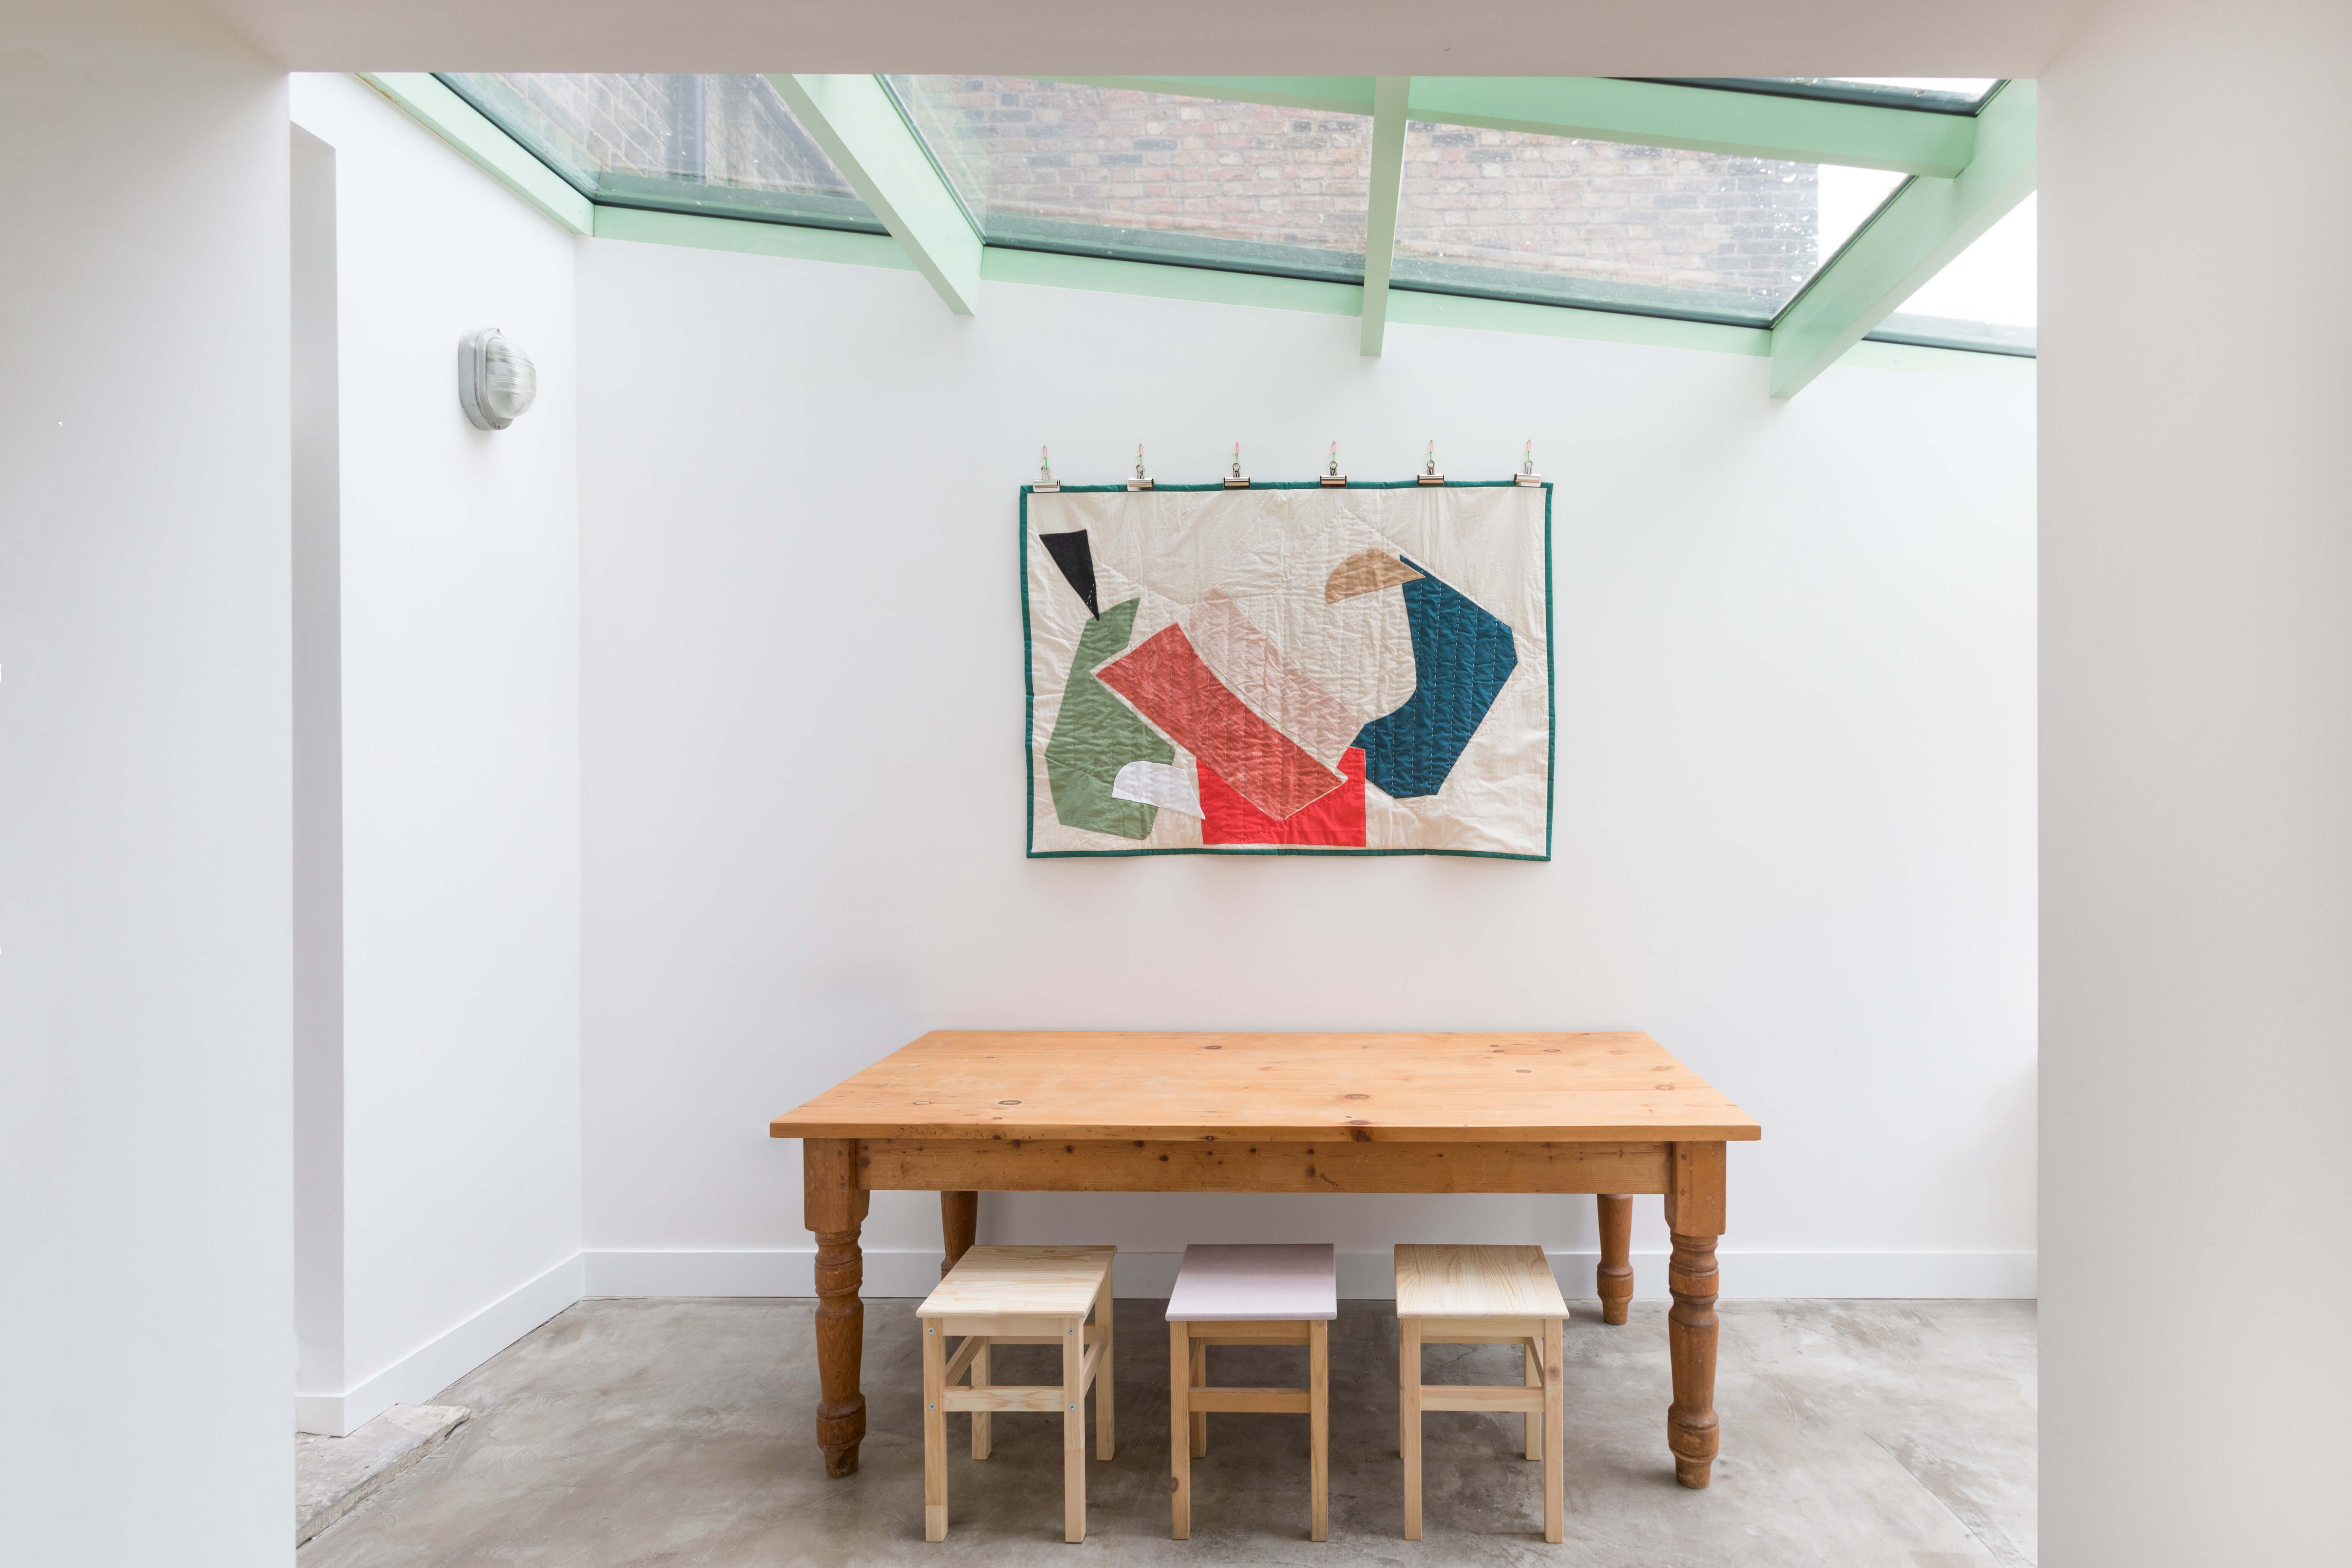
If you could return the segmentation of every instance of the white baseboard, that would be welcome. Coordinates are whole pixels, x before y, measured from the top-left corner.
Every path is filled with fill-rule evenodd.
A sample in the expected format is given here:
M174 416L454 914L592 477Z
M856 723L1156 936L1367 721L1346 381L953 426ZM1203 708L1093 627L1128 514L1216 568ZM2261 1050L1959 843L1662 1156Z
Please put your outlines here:
M2036 1257L2032 1252L1723 1252L1718 1255L1723 1299L2032 1299L2037 1295ZM814 1293L814 1248L725 1251L587 1251L584 1294L593 1297L731 1296L807 1296ZM935 1249L867 1249L864 1255L864 1295L877 1299L920 1297L937 1282L942 1254ZM1115 1268L1114 1289L1121 1297L1165 1299L1172 1286L1181 1253L1121 1251ZM1378 1300L1394 1295L1391 1258L1385 1251L1339 1254L1339 1286L1342 1298ZM1549 1255L1565 1292L1571 1300L1592 1298L1597 1253L1565 1251ZM1667 1253L1639 1251L1632 1256L1637 1299L1665 1299Z
M443 1390L583 1297L587 1254L576 1254L398 1359L391 1365L341 1394L296 1393L296 1427L303 1432L341 1437L395 1404L425 1405Z
M586 1252L586 1296L594 1297L740 1296L746 1297L807 1296L814 1295L814 1247L760 1250L594 1250ZM937 1284L943 1254L938 1248L913 1250L870 1248L864 1250L864 1295L876 1298L922 1297Z

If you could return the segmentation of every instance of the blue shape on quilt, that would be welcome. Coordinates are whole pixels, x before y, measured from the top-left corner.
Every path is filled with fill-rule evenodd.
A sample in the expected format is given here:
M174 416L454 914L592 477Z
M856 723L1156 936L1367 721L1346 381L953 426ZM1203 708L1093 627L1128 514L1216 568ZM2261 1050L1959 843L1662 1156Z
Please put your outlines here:
M1403 706L1363 727L1353 743L1364 751L1367 781L1395 799L1437 795L1518 662L1514 636L1507 625L1418 564L1405 562L1423 575L1402 585L1417 671L1416 689Z

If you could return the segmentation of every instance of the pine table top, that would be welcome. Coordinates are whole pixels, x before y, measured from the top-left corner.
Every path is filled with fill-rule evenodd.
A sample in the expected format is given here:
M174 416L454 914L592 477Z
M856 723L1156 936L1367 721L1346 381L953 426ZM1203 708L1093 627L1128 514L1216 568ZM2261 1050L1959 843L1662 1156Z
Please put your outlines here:
M845 1139L1253 1139L1272 1142L1709 1142L1760 1139L1761 1126L1643 1033L1224 1034L933 1031L772 1122L772 1137Z

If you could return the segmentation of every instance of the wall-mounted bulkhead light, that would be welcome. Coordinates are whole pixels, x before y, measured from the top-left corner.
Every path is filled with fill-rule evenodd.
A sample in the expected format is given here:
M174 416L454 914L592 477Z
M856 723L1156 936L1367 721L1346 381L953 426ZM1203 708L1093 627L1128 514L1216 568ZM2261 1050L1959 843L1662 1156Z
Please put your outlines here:
M535 370L530 359L493 327L468 332L458 345L459 402L468 422L482 430L502 430L530 407L537 393Z

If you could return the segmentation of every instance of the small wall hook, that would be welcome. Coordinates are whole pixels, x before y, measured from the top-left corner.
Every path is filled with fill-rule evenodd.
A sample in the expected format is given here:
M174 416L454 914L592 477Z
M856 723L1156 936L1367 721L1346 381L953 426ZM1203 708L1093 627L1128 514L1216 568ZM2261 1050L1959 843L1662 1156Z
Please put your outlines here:
M1337 441L1330 443L1328 467L1326 474L1318 478L1318 485L1327 488L1344 488L1348 482L1347 478L1339 472L1337 458Z
M1147 475L1144 460L1144 447L1139 441L1134 475L1126 484L1126 489L1131 491L1154 489L1154 481Z
M1423 471L1416 477L1416 484L1423 486L1442 486L1445 482L1443 475L1438 472L1435 467L1433 452L1434 445L1433 437L1428 443Z
M1039 476L1032 489L1034 493L1058 492L1061 487L1052 475L1047 447L1041 445L1040 453Z
M1540 487L1543 482L1540 476L1536 473L1532 458L1532 440L1527 442L1521 469L1513 479L1516 486L1533 488Z
M1242 472L1240 461L1240 444L1235 442L1230 472L1223 481L1224 489L1250 489L1251 480Z

